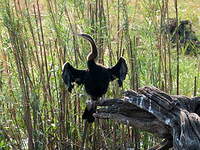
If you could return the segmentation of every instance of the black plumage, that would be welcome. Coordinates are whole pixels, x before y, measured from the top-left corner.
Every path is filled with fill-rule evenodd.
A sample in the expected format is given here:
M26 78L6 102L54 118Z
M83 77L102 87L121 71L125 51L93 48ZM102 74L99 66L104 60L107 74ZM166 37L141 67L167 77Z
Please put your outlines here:
M103 95L106 93L109 85L109 82L114 80L114 79L118 78L118 83L121 88L122 84L122 83L126 76L127 72L127 66L126 62L122 57L120 58L115 66L108 68L102 65L95 62L96 57L97 59L98 53L97 48L95 43L91 36L87 34L78 34L78 36L80 36L86 39L90 42L92 49L87 59L87 65L88 69L86 70L79 70L74 68L69 64L71 63L64 63L63 68L62 77L64 81L68 88L68 91L71 92L74 86L74 82L78 84L83 84L88 95L90 95L91 99L94 101L98 100ZM89 122L93 122L95 118L91 115L97 110L95 106L88 108L87 109L87 106L83 115L83 119L85 119Z

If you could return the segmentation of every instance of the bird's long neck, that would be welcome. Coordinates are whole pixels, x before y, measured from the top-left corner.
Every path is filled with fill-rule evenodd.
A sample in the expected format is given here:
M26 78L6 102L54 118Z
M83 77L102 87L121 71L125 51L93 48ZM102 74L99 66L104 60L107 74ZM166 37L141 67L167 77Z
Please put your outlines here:
M97 59L98 53L97 48L95 43L93 39L91 38L87 40L90 42L91 46L91 51L88 56L87 59L89 61L94 61L95 62L96 57Z

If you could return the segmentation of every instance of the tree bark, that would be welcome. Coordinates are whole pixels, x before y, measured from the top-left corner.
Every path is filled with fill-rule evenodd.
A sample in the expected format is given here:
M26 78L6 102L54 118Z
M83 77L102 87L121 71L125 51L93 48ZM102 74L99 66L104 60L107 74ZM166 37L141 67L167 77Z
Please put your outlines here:
M94 115L96 118L105 119L111 119L122 123L127 125L136 127L154 134L161 138L165 139L163 142L151 148L150 150L166 150L173 147L174 150L200 150L200 97L189 98L185 96L173 96L169 95L162 91L154 87L144 87L137 92L130 90L125 92L124 95L125 95L123 99L113 99L103 100L96 102L96 106L101 106Z

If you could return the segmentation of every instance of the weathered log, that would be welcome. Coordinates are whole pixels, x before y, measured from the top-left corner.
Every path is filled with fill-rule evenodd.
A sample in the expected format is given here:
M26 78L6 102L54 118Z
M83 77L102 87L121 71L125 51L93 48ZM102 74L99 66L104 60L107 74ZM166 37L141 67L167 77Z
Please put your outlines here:
M144 87L136 92L131 90L124 93L125 97L122 99L114 99L104 100L97 102L97 106L102 106L94 115L95 117L103 119L112 119L119 122L132 126L136 127L154 134L161 138L166 139L161 143L150 150L161 150L168 149L172 147L176 150L200 150L200 97L190 98L183 96L171 96L160 90L154 87Z

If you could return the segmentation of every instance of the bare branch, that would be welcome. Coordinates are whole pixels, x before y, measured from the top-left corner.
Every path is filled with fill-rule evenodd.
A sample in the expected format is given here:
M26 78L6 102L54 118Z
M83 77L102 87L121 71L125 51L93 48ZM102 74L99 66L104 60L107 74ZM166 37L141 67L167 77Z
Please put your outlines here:
M191 99L185 96L173 96L169 95L162 91L154 87L144 87L137 92L130 90L124 93L125 97L121 100L122 99L112 99L104 100L97 102L97 106L101 106L94 115L96 118L107 119L111 119L127 125L136 127L154 134L166 140L151 149L159 150L162 149L167 149L173 146L174 149L181 150L185 150L192 149L196 150L200 149L200 119L199 115L200 111L200 97L191 98Z

